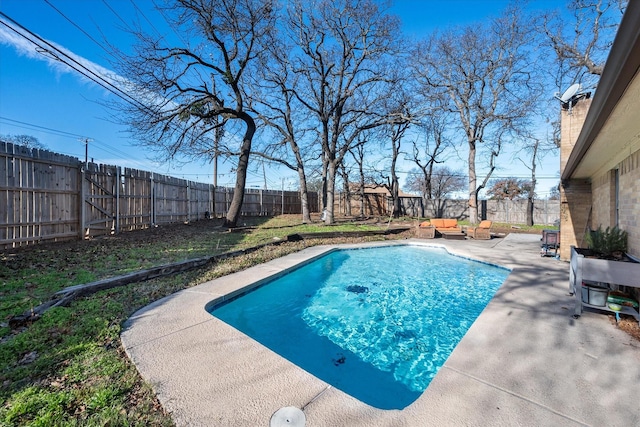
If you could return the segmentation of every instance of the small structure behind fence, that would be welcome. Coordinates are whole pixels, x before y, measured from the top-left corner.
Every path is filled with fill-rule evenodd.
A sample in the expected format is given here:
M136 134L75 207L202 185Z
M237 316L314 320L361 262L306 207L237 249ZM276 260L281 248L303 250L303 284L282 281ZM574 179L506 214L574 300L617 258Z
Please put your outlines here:
M420 197L400 197L404 216L414 217L435 218L455 218L461 220L468 220L468 199L438 199L424 200ZM515 224L526 224L527 200L479 200L479 215L481 219L489 219L496 222ZM560 219L560 200L534 200L534 224L555 224ZM393 206L391 197L383 193L365 193L364 210L366 216L388 216L392 214ZM360 211L360 195L353 192L350 196L352 214L357 215ZM337 212L345 212L345 193L340 193L335 208Z
M233 195L233 188L220 187L130 168L92 163L85 164L76 158L44 150L32 149L0 141L0 248L9 248L47 241L58 241L116 233L123 231L142 229L157 225L191 221L208 217L221 217L227 214ZM246 189L241 214L247 216L290 214L301 213L301 202L299 192L272 190ZM313 212L317 212L317 193L309 193L309 206Z

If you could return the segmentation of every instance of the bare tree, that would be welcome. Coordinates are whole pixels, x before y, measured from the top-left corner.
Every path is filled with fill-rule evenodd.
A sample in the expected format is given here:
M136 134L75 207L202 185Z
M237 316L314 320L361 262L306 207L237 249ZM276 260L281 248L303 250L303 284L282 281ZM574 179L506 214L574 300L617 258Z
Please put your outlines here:
M423 210L433 199L440 199L433 182L434 172L438 170L437 166L445 161L444 154L451 144L450 140L447 135L447 130L450 125L450 116L444 108L446 104L439 98L430 93L422 97L423 103L428 107L422 114L423 118L417 127L419 130L417 138L413 140L412 160L418 167L420 173L416 172L412 173L410 177L412 191L419 191L422 197ZM426 216L423 211L421 216Z
M366 196L365 189L366 182L365 167L365 145L367 140L364 134L360 134L358 137L358 143L350 151L355 162L358 167L358 180L359 186L360 208L360 218L365 218L365 200Z
M358 187L360 202L360 218L365 217L365 205L368 200L366 196L366 189L368 185L374 188L381 187L389 188L379 182L380 171L374 166L380 162L380 157L371 154L378 151L380 147L376 146L373 142L383 140L385 140L384 132L384 128L376 128L359 135L354 147L350 151L358 171Z
M229 148L227 153L237 155L236 180L233 196L225 222L226 226L235 227L242 205L252 140L256 129L254 118L247 112L245 74L265 50L260 43L275 26L272 2L268 0L176 0L174 5L161 10L176 33L185 37L179 46L170 46L165 38L136 31L139 42L133 55L120 54L119 70L129 81L128 93L139 101L120 105L134 134L142 144L150 147L170 159L179 154L194 158L213 157L217 151L225 151L222 147L215 145L212 134L221 127L229 127L231 122L240 122L244 128L243 136L234 139L234 132L224 132L228 143L239 144L239 149Z
M20 134L18 135L8 135L0 136L0 140L12 143L13 144L22 146L33 149L46 149L46 146L42 143L35 137L31 135Z
M291 68L290 54L291 46L287 45L282 37L273 37L268 44L269 56L264 58L262 65L258 69L253 84L256 90L252 91L251 100L251 108L258 118L273 134L266 134L265 142L253 152L267 160L278 163L297 172L299 181L299 190L301 199L302 223L311 223L306 171L305 170L305 150L302 144L310 130L302 108L294 93L297 83L297 77ZM309 148L307 157L314 155Z
M567 6L572 16L570 20L557 13L544 16L542 30L546 36L548 42L556 54L560 73L563 78L558 83L564 85L581 80L581 76L585 73L596 76L601 75L619 23L626 8L627 0L571 0Z
M352 192L350 186L350 178L349 180L350 171L347 166L347 162L342 161L339 166L339 174L342 180L344 199L344 213L347 217L352 215L351 203L352 201Z
M401 142L403 137L406 133L411 124L408 120L407 122L389 125L389 134L392 150L390 173L390 192L392 199L393 206L392 215L395 218L399 218L402 213L402 207L399 195L400 188L399 181L396 170L397 161L401 151Z
M524 136L524 141L521 149L517 156L517 158L526 168L530 170L531 176L529 183L529 190L527 193L527 201L526 224L530 226L534 226L534 218L535 198L537 186L537 177L536 172L538 163L543 159L545 155L558 149L555 138L555 128L551 126L552 136L540 137L532 134ZM529 156L528 160L523 160L522 156Z
M512 129L523 125L522 121L527 118L536 96L531 86L530 39L532 34L531 27L521 18L522 14L518 9L508 8L502 16L485 25L468 26L458 31L450 31L432 36L414 55L418 65L416 76L420 83L430 90L445 94L450 100L448 108L457 118L457 128L463 132L468 146L469 204L469 218L472 223L478 223L478 194L485 186L496 166L495 162ZM476 162L479 154L485 156L488 166L484 177L479 183Z
M323 205L326 223L333 223L336 175L339 166L362 132L389 123L391 119L376 107L385 97L384 86L390 83L394 75L389 58L397 49L397 36L400 31L398 20L387 13L374 0L320 0L316 1L296 0L289 9L288 33L301 53L293 61L293 66L299 77L299 84L294 93L307 111L317 122L318 141L322 148L323 176L326 180L323 193Z
M487 191L487 193L491 199L498 200L515 200L522 199L529 196L529 194L533 193L532 189L531 182L526 180L511 177L495 180L494 180L491 186Z
M453 170L446 166L435 166L429 169L427 175L422 168L413 171L408 175L406 185L407 190L421 193L423 200L423 206L430 205L437 218L443 216L446 200L452 193L464 191L466 187L465 176L461 172ZM424 211L422 216L425 216Z

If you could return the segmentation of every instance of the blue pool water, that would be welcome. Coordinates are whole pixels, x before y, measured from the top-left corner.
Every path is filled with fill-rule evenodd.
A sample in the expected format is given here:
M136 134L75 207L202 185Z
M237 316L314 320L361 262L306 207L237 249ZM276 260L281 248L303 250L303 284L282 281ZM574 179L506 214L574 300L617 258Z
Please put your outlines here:
M229 324L329 384L372 406L383 409L401 409L412 403L422 393L458 343L509 274L507 269L451 255L439 248L406 245L335 251L290 272L240 297L213 307L211 314Z

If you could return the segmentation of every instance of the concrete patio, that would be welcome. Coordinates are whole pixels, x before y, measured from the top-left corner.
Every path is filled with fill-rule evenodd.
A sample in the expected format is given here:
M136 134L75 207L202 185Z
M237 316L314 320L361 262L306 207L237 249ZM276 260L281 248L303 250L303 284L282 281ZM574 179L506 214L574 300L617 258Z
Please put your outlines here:
M373 245L410 243L445 246L450 252L512 268L512 273L442 367L426 391L405 410L382 410L371 407L326 384L209 314L204 308L209 302L224 295L231 294L258 280L283 271L302 261L319 255L331 247L314 247L177 293L141 309L127 321L122 337L123 346L145 380L150 383L178 426L269 426L272 414L282 407L303 407L307 426L333 427L338 426L435 426L454 425L477 426L580 426L640 426L640 343L612 325L605 314L587 310L578 320L572 317L574 302L568 291L568 263L541 257L539 235L511 234L506 237L489 240L416 240L380 242Z

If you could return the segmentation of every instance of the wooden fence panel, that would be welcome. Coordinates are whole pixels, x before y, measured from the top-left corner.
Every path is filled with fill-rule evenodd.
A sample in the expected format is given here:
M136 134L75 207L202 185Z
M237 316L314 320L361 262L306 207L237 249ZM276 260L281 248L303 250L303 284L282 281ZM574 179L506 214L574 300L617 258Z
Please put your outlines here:
M203 183L193 182L189 183L190 192L189 201L190 199L189 219L190 221L204 219L208 216L210 216L213 211L212 194L212 190L211 185Z
M263 194L262 190L251 189L247 189L243 199L242 214L244 216L258 216L262 214L262 210Z
M526 223L527 211L527 200L488 200L486 203L486 218L493 219L498 222L517 224L522 224ZM534 203L533 219L535 224L555 224L559 221L560 215L560 205L558 200L536 200Z
M129 231L142 229L150 227L153 223L152 212L152 199L151 201L153 173L146 171L128 168L124 168L124 170L119 178L119 192L118 196L119 204L119 229L123 231Z
M155 224L166 224L171 223L184 222L189 220L188 216L187 181L178 178L161 175L156 175L154 178L154 191L153 195L155 216Z
M19 246L44 240L61 240L78 237L78 220L79 198L76 190L78 182L77 169L78 159L44 150L32 149L0 141L0 248Z
M227 215L233 195L233 188L218 187L134 169L91 163L86 165L77 158L43 150L33 150L0 141L0 248L14 248L39 242L81 238L145 228L155 225L203 219L208 212L211 217ZM243 215L274 215L282 213L301 213L301 205L298 193L247 189L247 197L241 211ZM311 212L317 212L318 194L310 193L310 207Z
M86 237L108 234L114 234L116 231L117 208L116 197L116 185L118 177L118 167L92 163L88 163L84 172L84 185L83 189L84 201L84 231Z

